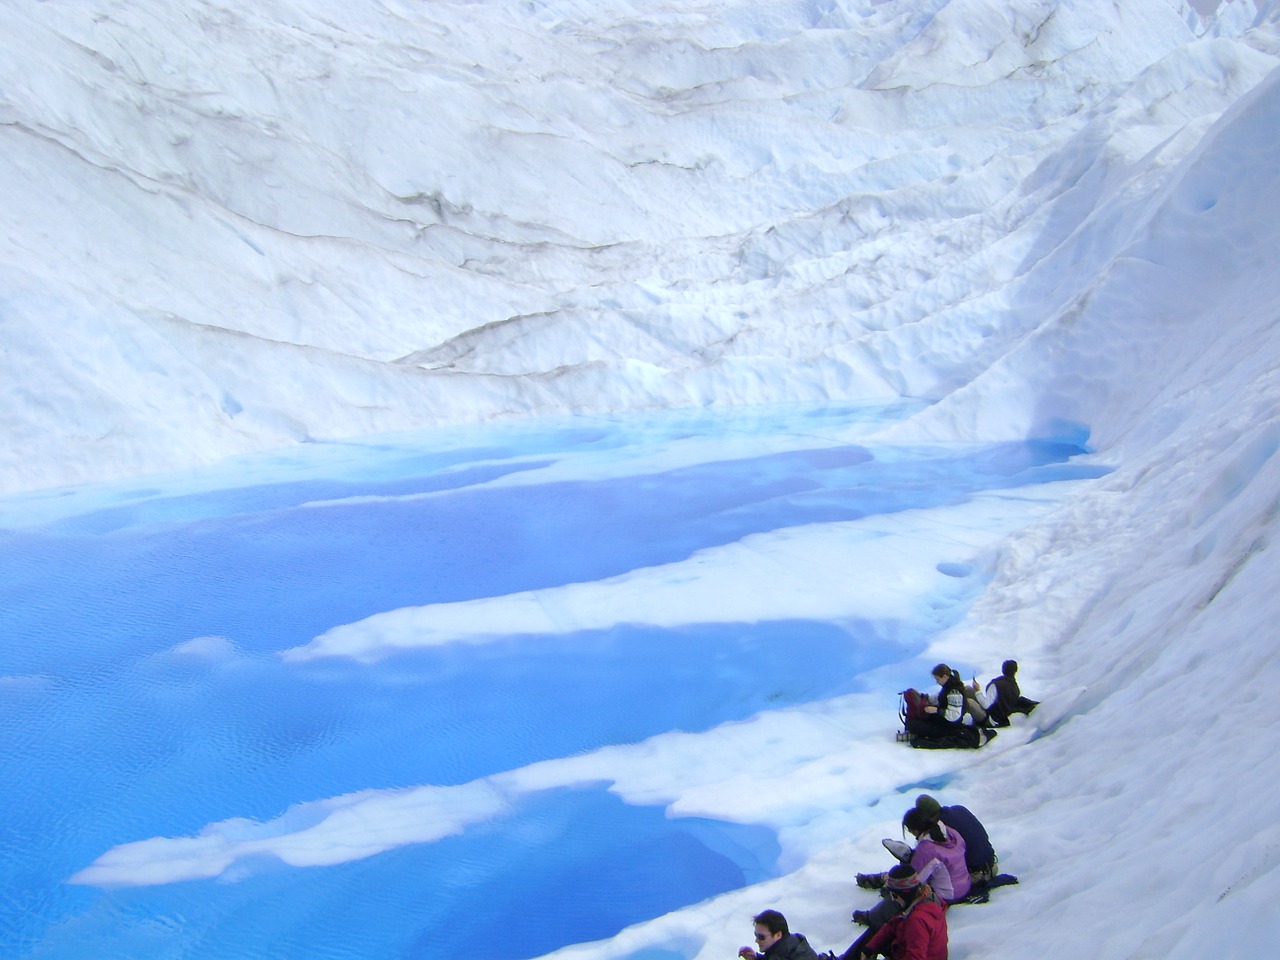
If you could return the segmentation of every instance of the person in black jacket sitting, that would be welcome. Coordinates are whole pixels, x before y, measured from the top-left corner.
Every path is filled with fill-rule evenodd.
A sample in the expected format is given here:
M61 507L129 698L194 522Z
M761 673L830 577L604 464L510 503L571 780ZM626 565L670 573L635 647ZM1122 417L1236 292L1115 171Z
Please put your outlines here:
M1010 725L1010 716L1015 713L1030 714L1040 703L1022 696L1016 677L1018 669L1017 661L1010 659L1003 662L1001 676L993 679L987 685L983 705L987 711L988 722L995 726L1006 727Z
M940 663L931 670L933 678L939 685L939 693L925 697L921 715L907 718L905 725L913 746L918 745L920 741L929 741L944 745L960 745L978 747L983 741L980 728L966 726L963 722L965 711L965 686L959 675L947 665Z
M737 955L744 960L818 960L817 954L802 934L790 933L786 917L778 911L769 909L762 912L753 918L756 947L742 946Z

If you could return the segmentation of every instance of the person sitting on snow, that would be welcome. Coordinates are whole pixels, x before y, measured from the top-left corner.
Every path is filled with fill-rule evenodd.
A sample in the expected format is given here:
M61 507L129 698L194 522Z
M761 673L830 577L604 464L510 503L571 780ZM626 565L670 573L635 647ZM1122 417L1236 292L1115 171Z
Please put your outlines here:
M965 858L965 841L958 831L949 828L917 807L911 807L902 819L903 830L918 838L914 850L894 841L885 841L885 846L906 863L945 901L953 902L966 896L972 886ZM860 887L875 889L885 885L887 874L857 874L856 881Z
M744 960L818 960L818 956L802 934L791 934L785 916L778 911L770 909L762 912L753 918L756 947L742 946L737 955Z
M1017 661L1010 659L1003 662L1001 676L993 679L988 683L980 699L987 712L988 722L995 726L1006 727L1010 725L1010 716L1015 713L1030 714L1040 703L1022 696L1016 677L1018 669ZM976 682L974 688L976 693Z
M907 811L903 818L903 829L917 837L917 846L913 849L897 841L885 840L884 845L908 867L920 883L928 883L936 896L944 903L956 902L969 895L972 885L965 859L965 843L958 831L948 828L937 819L917 806ZM881 901L868 911L853 911L853 922L867 925L868 931L853 947L869 942L869 937L903 909L896 899L889 895L888 880L893 870L886 874L857 874L856 881L859 886L872 889L881 888Z
M926 695L919 716L909 716L905 721L906 731L913 745L959 746L978 747L995 733L980 727L967 726L964 722L966 710L966 687L960 676L947 665L940 663L933 668L932 675L940 688L938 694Z
M864 940L857 941L840 960L869 960L883 953L893 960L948 960L948 932L944 906L929 884L921 879L910 866L900 865L891 869L886 877L885 891L901 911Z
M943 807L933 796L922 794L916 798L915 807L920 810L934 822L940 822L960 835L965 845L965 861L971 880L988 879L996 875L998 860L985 828L975 815L964 806L956 805Z

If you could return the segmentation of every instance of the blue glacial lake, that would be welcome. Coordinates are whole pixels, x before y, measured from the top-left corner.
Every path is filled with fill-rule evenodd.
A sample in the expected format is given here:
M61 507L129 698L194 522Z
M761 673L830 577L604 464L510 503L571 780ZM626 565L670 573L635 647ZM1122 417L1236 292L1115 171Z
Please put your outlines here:
M691 732L856 690L862 672L912 655L930 639L907 630L888 641L871 626L794 619L658 627L630 624L421 648L366 664L339 658L294 663L278 656L333 628L385 611L599 581L770 531L964 502L977 493L1101 475L1071 458L1086 452L1081 434L1015 444L884 450L849 441L849 436L914 409L904 405L556 419L324 445L225 464L204 473L0 500L0 836L0 955L38 958L274 958L425 958L439 954L441 930L478 960L519 960L592 939L778 873L778 842L765 827L666 816L662 808L627 804L598 783L524 794L500 813L449 836L331 865L292 867L268 855L220 875L100 887L67 881L114 847L158 837L189 837L231 817L268 823L298 804L362 791L452 785L675 730Z

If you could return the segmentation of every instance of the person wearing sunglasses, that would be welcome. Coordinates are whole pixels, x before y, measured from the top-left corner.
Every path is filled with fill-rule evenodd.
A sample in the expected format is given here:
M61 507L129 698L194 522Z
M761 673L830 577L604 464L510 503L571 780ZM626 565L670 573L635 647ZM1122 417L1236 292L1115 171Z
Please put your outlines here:
M753 917L755 947L744 946L737 952L741 960L818 960L818 955L802 934L791 934L786 917L778 911L769 909Z

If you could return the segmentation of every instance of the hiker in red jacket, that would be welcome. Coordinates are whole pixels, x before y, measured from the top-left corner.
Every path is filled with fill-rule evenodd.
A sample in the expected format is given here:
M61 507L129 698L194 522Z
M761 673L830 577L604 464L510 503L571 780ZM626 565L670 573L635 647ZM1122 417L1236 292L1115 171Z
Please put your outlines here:
M948 937L944 906L927 883L921 883L913 868L906 865L897 865L889 871L885 884L886 892L903 905L903 912L888 921L868 939L858 952L856 960L869 960L882 953L893 960L948 960Z

